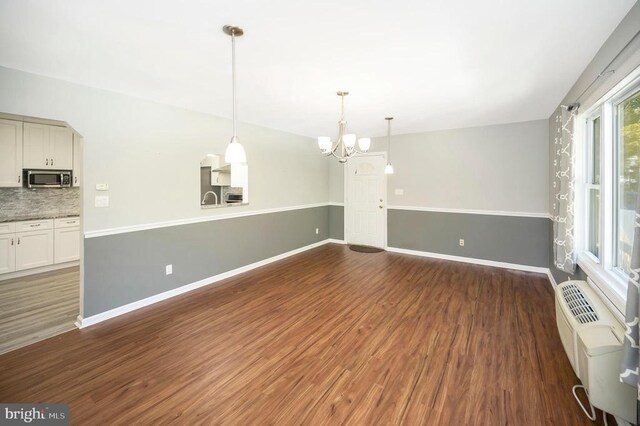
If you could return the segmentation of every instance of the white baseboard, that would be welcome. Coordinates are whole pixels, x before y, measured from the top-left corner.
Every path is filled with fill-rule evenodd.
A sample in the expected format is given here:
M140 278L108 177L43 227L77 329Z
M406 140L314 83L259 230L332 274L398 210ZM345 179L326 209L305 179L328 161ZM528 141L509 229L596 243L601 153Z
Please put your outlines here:
M557 286L557 283L551 271L551 269L547 269L547 275L554 291L554 293Z
M72 261L64 263L49 265L41 267L14 272L2 274L0 276L0 281L32 275L37 274L43 273L66 268L78 266L80 261Z
M539 267L487 260L436 253L413 250L391 247L387 247L387 251L418 256L447 260L458 262L468 263L510 269L547 274L548 274L549 269L544 267Z
M76 323L77 328L84 328L156 303L176 296L202 287L210 285L231 277L251 270L283 259L337 240L331 240L327 239L285 253L238 268L210 277L155 295L85 318L78 316Z
M342 244L346 244L346 242L345 240L331 239L327 239L329 240L325 240L329 243Z

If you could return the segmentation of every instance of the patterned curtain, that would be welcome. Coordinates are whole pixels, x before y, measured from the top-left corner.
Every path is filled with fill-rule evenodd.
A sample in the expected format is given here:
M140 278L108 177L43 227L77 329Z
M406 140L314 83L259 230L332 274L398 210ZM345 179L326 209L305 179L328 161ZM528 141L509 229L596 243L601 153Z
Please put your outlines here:
M636 205L633 246L630 269L631 269L627 292L626 312L625 319L626 328L624 344L624 355L620 379L623 382L633 386L638 386L638 394L640 398L640 384L638 383L640 351L639 340L639 324L640 288L639 284L640 272L640 192L639 190Z
M575 118L577 113L576 109L570 111L562 105L555 115L555 124L554 157L553 161L554 171L553 189L554 193L554 201L552 207L553 232L554 242L553 247L555 267L572 275L575 271L574 248L574 193L575 183L573 174L575 159L573 144Z

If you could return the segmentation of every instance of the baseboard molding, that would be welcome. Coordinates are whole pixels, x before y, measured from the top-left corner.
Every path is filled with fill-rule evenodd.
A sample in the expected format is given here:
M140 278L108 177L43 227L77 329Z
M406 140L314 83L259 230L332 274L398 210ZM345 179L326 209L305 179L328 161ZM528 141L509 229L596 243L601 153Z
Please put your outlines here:
M555 278L553 275L551 271L551 269L547 269L547 275L550 282L555 293L556 286L557 288L557 281L556 283Z
M547 275L549 270L548 268L502 262L480 259L465 257L443 254L413 250L391 247L387 247L387 251L404 254L447 260L458 262L475 264L523 271L541 273Z
M8 273L0 275L0 281L28 276L57 270L78 266L80 261L73 261L64 263L45 266L21 271Z
M345 240L333 239L329 239L325 241L329 242L327 243L343 244L347 244Z
M210 277L155 295L85 318L79 315L75 325L79 328L85 328L136 310L199 288L214 284L228 278L286 258L337 240L326 239L288 252L247 265Z

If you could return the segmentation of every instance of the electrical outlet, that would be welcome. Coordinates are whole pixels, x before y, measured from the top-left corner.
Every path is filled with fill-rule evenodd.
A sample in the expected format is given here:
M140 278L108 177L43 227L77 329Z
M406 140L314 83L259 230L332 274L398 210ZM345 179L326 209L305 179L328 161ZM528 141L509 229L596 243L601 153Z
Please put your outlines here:
M459 246L463 247L465 244L465 240L463 239L459 239Z
M170 265L166 265L166 275L171 275L172 273L172 264L168 264Z
M318 235L319 233L319 228L316 228L315 230L315 234Z

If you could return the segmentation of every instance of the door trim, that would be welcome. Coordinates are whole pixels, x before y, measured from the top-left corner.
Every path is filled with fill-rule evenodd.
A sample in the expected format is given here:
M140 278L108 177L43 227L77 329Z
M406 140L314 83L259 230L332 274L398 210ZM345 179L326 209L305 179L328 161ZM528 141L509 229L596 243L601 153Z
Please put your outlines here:
M347 223L349 205L347 200L348 188L348 174L346 171L347 166L345 162L343 166L343 202L344 208L343 217L344 227L343 232L345 244L350 244L348 240ZM383 210L383 246L382 248L386 250L388 248L387 231L388 190L387 185L387 175L383 173L384 176L383 181L383 191L384 195ZM382 158L385 165L387 162L387 151L380 151L378 152L372 152L364 154L357 154L350 158L357 158L378 156Z

